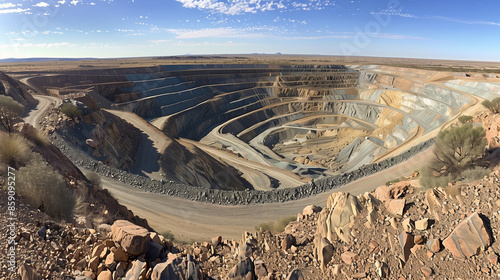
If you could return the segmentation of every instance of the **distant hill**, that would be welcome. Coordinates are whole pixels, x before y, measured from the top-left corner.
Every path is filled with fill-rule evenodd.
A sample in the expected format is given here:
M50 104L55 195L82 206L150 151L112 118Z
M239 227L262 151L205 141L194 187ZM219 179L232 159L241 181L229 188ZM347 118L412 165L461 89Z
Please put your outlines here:
M88 60L92 60L96 58L8 58L6 59L0 59L0 63L5 62L9 63L16 62L35 62L54 61L69 61Z

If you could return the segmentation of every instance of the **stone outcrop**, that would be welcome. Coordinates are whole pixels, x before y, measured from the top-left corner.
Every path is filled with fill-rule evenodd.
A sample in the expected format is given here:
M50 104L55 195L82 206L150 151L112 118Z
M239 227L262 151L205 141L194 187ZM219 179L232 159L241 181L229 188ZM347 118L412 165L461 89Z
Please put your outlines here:
M479 252L483 251L491 244L492 240L489 229L477 212L475 212L460 223L453 231L443 242L444 247L450 251L455 257L466 258L479 254Z
M113 232L111 232L113 240L120 245L124 252L130 255L135 256L147 253L150 245L150 238L149 231L142 227L133 224L128 221L122 220L118 220L114 222L111 228Z

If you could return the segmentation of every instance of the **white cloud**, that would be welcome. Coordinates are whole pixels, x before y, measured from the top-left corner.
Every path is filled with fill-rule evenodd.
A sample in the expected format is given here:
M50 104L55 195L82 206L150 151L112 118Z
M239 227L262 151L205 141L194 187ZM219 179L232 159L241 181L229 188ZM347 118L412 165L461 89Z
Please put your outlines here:
M77 0L73 0L69 3L76 6L80 1Z
M60 4L63 5L66 3L66 0L63 0L56 2Z
M95 6L93 5L97 5L93 2L91 2L90 5Z
M227 2L220 1L214 0L175 0L178 2L182 3L183 7L188 8L196 8L202 10L206 10L230 15L234 15L246 13L254 13L267 11L269 10L284 9L287 7L280 1L276 2L273 0L234 0Z
M12 8L16 7L16 5L12 3L4 3L0 4L0 9L5 9Z
M168 29L166 30L174 34L175 34L177 39L185 39L208 38L239 38L258 37L262 37L266 36L260 33L255 33L253 29L231 28L207 28L205 29Z
M19 8L15 8L17 9L2 9L0 10L0 14L19 13L26 13L30 10L29 8L25 9Z
M459 23L471 25L481 25L500 26L500 22L489 21L483 20L466 20L454 18L439 16L419 16L408 13L404 13L399 10L383 10L376 12L371 12L372 15L378 15L395 16L407 18L420 19L432 19Z
M38 3L32 6L37 7L38 7L42 8L50 6L48 3L44 2L40 2Z

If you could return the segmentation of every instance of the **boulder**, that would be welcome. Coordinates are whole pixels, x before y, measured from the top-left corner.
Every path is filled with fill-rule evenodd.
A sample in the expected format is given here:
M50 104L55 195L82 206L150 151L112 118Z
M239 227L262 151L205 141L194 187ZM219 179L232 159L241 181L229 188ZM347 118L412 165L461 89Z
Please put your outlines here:
M415 222L415 229L423 231L423 230L427 230L429 223L429 219L427 218L425 218Z
M496 265L498 264L498 255L495 253L490 253L487 257L487 259L491 264Z
M351 223L351 220L360 213L362 209L361 205L356 197L348 193L336 192L329 196L327 204L328 214L326 221L327 229L327 237L330 242L333 242L333 238L332 233L336 232L339 238L345 242L348 242L349 235L345 234L344 227Z
M102 243L94 247L94 249L93 249L91 257L99 257L106 246L104 246L106 245Z
M430 251L434 253L436 253L440 251L441 249L441 243L440 239L429 239L427 242L427 246Z
M105 270L103 271L98 275L97 280L112 280L112 274L109 270Z
M400 245L402 249L403 258L402 258L404 262L407 262L409 257L411 253L411 248L415 245L414 241L414 237L412 234L408 233L405 231L403 231L399 236Z
M290 234L287 234L283 240L282 239L281 245L283 250L285 251L291 248L292 245L296 245L295 244L296 241L294 236Z
M324 271L327 265L331 260L333 256L334 250L333 246L328 239L324 238L322 238L319 245L319 248L317 248L318 256L318 258L321 264L321 268L323 272Z
M138 260L136 260L132 262L132 266L127 272L125 276L125 280L137 280L141 279L141 275L143 280L144 278L146 273L147 265L146 263Z
M169 258L166 262L160 263L155 266L152 272L151 277L152 280L164 280L179 279L202 280L203 276L198 264L189 256L186 258L176 258L175 255L169 254Z
M389 213L395 216L401 217L403 216L406 203L406 200L404 199L395 199L388 201L386 204L386 208Z
M211 239L212 245L215 249L219 244L222 244L222 236L219 236L215 237Z
M302 214L304 216L309 216L313 214L314 213L321 212L322 210L322 208L318 206L312 205L308 205L303 209Z
M155 242L150 242L150 245L148 251L146 255L146 258L152 261L154 261L158 258L159 258L161 253L163 249L163 246L160 245Z
M149 248L150 244L150 235L148 230L142 227L125 220L116 220L112 226L111 230L113 241L117 242L123 249L126 253L132 256L138 256L147 252Z
M491 244L492 240L489 229L487 229L486 225L477 212L476 212L457 225L457 226L453 231L443 242L444 247L448 249L455 257L462 258L467 258L479 254L480 250L484 250Z
M252 246L249 244L245 243L240 246L239 257L242 260L251 256L252 252Z
M246 258L246 259L241 261L231 269L228 275L228 279L255 279L255 269L254 264L250 258Z
M117 248L113 255L114 255L114 261L119 262L127 262L129 258L128 259L128 255L125 252L120 246L119 248Z

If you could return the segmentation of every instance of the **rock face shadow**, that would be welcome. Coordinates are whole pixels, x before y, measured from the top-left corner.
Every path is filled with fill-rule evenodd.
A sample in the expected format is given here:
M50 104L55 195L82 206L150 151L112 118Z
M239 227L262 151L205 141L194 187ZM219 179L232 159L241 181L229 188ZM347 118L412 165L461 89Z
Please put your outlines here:
M131 167L131 172L137 174L144 176L149 177L151 173L160 172L160 167L159 163L160 156L157 150L154 146L153 142L145 132L141 132L138 149L135 153L134 158L134 164L132 168Z

